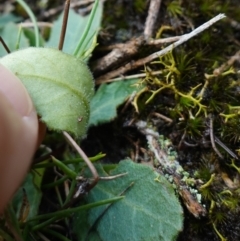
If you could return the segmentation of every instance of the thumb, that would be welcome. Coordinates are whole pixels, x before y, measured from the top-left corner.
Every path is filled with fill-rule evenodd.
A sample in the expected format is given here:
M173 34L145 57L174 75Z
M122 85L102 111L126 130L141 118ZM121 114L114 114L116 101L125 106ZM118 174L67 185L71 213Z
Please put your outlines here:
M25 88L19 79L2 65L0 65L0 214L22 181L29 167L36 147L38 135L38 122L37 115L32 102Z

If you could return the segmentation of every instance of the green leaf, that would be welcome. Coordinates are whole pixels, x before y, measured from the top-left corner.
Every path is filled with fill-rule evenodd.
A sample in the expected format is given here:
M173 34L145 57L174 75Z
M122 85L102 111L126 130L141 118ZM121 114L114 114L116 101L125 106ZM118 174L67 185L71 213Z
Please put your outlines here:
M129 160L125 160L120 162L119 166L109 174L114 175L127 172L129 174L111 181L100 181L94 189L89 194L86 198L89 203L96 201L96 200L109 198L123 194L125 198L118 202L110 205L108 208L101 206L93 210L90 210L88 214L88 222L84 222L84 216L80 213L76 213L73 220L73 228L77 234L79 241L87 240L92 241L88 236L93 232L97 232L102 241L153 241L168 241L175 240L183 225L183 212L180 204L176 196L173 188L167 180L148 166L135 163ZM99 171L101 176L108 175L101 169ZM79 226L79 219L82 219L82 226ZM84 231L79 228L82 227Z
M22 213L21 212L21 206L24 205L24 192L26 193L27 203L26 203L29 207L27 211L27 219L21 221L26 221L34 217L38 214L38 211L42 196L41 187L42 180L45 170L46 169L42 168L41 169L37 169L37 172L33 171L27 175L23 184L15 195L13 201L13 205L15 209L18 216L18 217L22 218L24 218L20 216L24 214Z
M1 36L4 40L11 52L16 50L17 40L18 42L18 37L20 29L16 24L12 23L7 23L9 24L6 24L2 31L0 33ZM28 47L29 46L29 42L27 38L25 37L23 33L21 33L21 37L19 45L20 48ZM0 52L0 57L7 55L7 53L1 43Z
M14 15L10 13L7 13L0 16L0 28L1 28L7 25L8 23L13 22L18 22L22 20L22 18Z
M68 22L66 33L67 38L65 40L64 44L63 51L70 54L73 54L78 42L79 42L86 26L89 18L89 14L85 17L83 17L72 10L70 8ZM84 43L82 45L82 55L91 47L94 41L94 36L96 36L100 28L101 20L102 16L103 6L102 2L100 2L97 9L96 13L94 17L93 23L88 33ZM52 30L50 38L46 46L54 47L58 47L59 38L61 30L63 14L62 13L56 22L55 20Z
M94 93L94 88L93 77L86 64L81 60L57 50L49 48L28 48L10 54L0 59L0 63L12 71L15 75L19 77L27 89L32 99L38 113L41 117L41 120L51 129L59 131L67 131L79 137L85 135L88 123L90 106L90 101Z
M29 46L31 46L35 47L36 40L35 36L35 32L32 29L28 28L23 28L23 32L25 36L29 41ZM45 43L43 38L42 36L38 36L40 37L39 39L41 48L43 45L44 47L44 43Z
M133 92L137 90L136 86L132 85L138 81L138 79L134 79L134 80L114 82L110 84L102 84L97 91L91 102L90 108L91 110L90 116L89 125L99 125L97 124L108 122L114 119L117 115L117 107L125 101Z

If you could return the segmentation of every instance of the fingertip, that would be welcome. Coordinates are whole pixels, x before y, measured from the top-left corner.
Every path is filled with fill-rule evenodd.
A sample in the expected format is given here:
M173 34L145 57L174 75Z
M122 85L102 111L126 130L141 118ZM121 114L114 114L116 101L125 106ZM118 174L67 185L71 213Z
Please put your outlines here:
M25 88L17 77L4 67L0 65L0 144L0 212L2 212L6 205L22 182L28 170L37 145L39 131L37 114L30 98Z
M19 79L12 72L2 65L0 63L0 77L1 75L0 82L0 91L5 95L8 100L12 105L17 112L22 116L27 116L33 111L34 107L31 99L25 87Z

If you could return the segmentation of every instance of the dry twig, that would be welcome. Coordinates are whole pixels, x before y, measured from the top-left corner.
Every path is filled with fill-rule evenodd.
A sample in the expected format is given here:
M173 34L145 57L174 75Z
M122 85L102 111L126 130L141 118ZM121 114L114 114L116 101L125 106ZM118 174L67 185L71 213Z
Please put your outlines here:
M148 9L148 14L145 25L144 34L145 38L148 39L153 35L154 26L156 22L161 3L161 0L151 0L150 2L149 11Z
M213 73L215 76L219 76L221 74L228 68L233 65L235 61L240 61L240 51L237 51L234 55L230 57L228 61L220 66L220 67L215 69L213 72Z
M223 160L223 156L222 155L217 148L215 144L215 141L213 131L213 119L211 115L210 117L210 127L209 125L210 133L210 138L213 150L214 150L221 160L222 158Z
M183 176L180 174L183 173L183 169L180 164L176 159L171 160L167 153L166 147L160 145L159 140L158 142L159 137L159 133L148 127L146 122L142 121L139 121L135 124L139 131L145 135L148 142L149 148L155 157L159 164L162 172L169 174L173 179L173 181L177 188L178 193L179 193L183 200L184 204L190 212L196 217L205 216L206 214L206 210L196 197L196 196L192 194L188 185L183 180Z
M135 69L148 63L155 59L160 57L164 55L178 46L182 44L195 36L205 30L218 21L224 18L226 16L223 14L219 14L210 20L189 33L181 36L179 40L165 48L146 57L138 60L134 62L130 62L123 66L106 74L101 76L96 80L97 84L99 84L108 79L114 78L116 76L122 75L128 71Z
M114 66L118 65L127 59L128 59L133 56L137 53L140 46L143 46L144 42L145 42L143 37L139 37L141 38L136 38L132 39L126 43L124 44L118 44L116 49L115 47L110 53L109 53L103 57L95 61L94 65L92 69L95 74L99 72L105 71L113 67Z
M156 46L177 41L182 37L180 36L174 36L176 37L171 37L160 39L151 39L146 42L143 37L136 38L132 39L126 43L124 44L116 44L104 47L103 46L100 50L104 51L103 50L107 51L111 50L111 52L96 61L95 62L92 68L93 72L96 74L99 72L103 72L115 66L120 64L127 59L129 59L135 55L140 48L146 45L147 46ZM101 83L108 82L112 82L111 78L106 80L101 82Z
M53 27L53 23L45 22L37 22L37 26L40 28L51 28ZM18 24L19 27L26 28L30 28L34 27L34 24L31 22L25 22Z
M98 173L96 169L92 163L83 151L77 144L74 140L67 132L63 131L63 134L64 136L72 147L74 148L83 159L85 163L86 163L92 174L94 179L92 183L90 184L89 189L89 190L93 188L97 183L99 179L99 177Z
M59 6L55 8L49 9L51 10L45 11L43 13L42 18L48 18L56 15L60 12L62 11L63 7L61 4L60 6ZM82 0L80 1L72 2L70 6L72 8L74 8L81 7L92 3L96 0Z
M107 83L120 81L125 80L134 79L146 77L147 74L146 73L143 73L139 74L125 76L122 76L118 78L111 79L107 79L107 80L101 82L101 84L103 83ZM162 70L158 70L160 71L152 71L151 74L152 76L157 75L162 73Z
M182 37L180 36L173 36L175 37L170 37L158 39L152 39L148 40L145 44L151 46L155 46L162 45L167 43L171 43L177 41ZM101 47L99 50L100 51L110 51L114 49L120 49L125 47L125 46L128 42L126 43L119 43L113 44L106 46ZM133 40L129 41L129 42L133 41ZM141 36L140 38L142 38ZM135 40L136 38L134 40Z
M174 123L172 122L174 121L170 118L162 114L156 112L152 112L151 115L154 116L155 116L162 119L170 124Z

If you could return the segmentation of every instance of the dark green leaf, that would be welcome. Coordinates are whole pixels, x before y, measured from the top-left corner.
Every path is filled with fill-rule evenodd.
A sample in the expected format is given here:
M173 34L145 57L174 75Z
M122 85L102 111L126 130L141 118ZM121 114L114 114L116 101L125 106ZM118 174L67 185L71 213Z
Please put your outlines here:
M90 210L88 216L88 223L82 221L82 226L74 226L78 223L77 221L83 217L81 213L75 215L73 225L75 231L78 232L79 241L87 240L91 241L88 235L97 231L102 241L161 241L170 241L175 240L182 228L183 220L183 215L181 206L175 195L174 189L164 177L160 175L148 166L135 163L129 160L120 162L117 168L109 174L114 175L127 172L127 175L111 181L100 181L97 185L86 198L89 203L102 199L114 197L122 194L126 197L118 202L111 205L107 208L103 206ZM107 175L101 168L100 175ZM80 227L84 227L84 234L80 228ZM87 233L85 229L89 229Z
M114 119L117 115L117 107L125 101L133 92L137 90L136 86L132 85L138 81L138 80L134 79L134 80L114 82L110 84L102 84L99 88L92 100L91 103L91 109L89 125L99 125L97 124L108 122Z
M29 41L29 45L34 47L36 42L35 38L35 34L33 30L28 28L24 28L23 31L25 36ZM42 36L40 36L40 46L44 46L44 38L43 40Z

